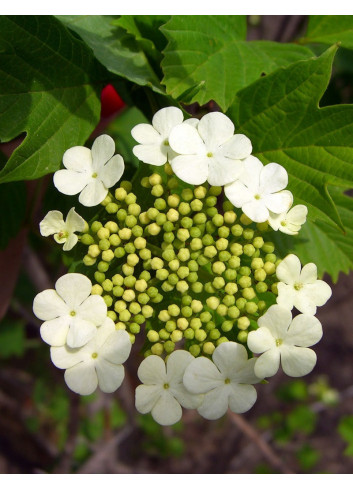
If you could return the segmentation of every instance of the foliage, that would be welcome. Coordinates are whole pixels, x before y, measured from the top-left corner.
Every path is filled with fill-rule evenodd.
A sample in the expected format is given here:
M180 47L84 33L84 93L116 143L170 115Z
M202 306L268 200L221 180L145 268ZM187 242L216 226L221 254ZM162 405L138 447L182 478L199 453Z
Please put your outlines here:
M349 456L353 456L353 415L348 415L350 416L346 416L342 417L339 423L338 427L338 431L341 436L347 443L348 444L346 448L344 453Z

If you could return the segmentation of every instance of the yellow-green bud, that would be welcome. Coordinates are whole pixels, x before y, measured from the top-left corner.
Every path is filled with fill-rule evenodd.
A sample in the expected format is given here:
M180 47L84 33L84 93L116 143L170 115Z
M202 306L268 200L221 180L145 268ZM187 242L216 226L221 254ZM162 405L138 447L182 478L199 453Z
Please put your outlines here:
M184 242L188 240L190 238L190 234L188 230L183 228L179 228L177 232L177 237L180 241Z
M178 221L179 217L179 212L175 209L172 208L171 210L170 208L166 215L169 222L174 222Z
M232 235L236 237L242 236L243 231L243 227L241 225L237 224L236 224L232 226L231 231Z
M127 289L129 290L125 290L123 296L122 296L125 301L130 302L134 300L135 298L135 292L131 289Z
M168 321L167 321L165 325L165 329L170 333L174 331L176 328L176 322L174 320L170 320Z
M198 341L202 342L206 339L207 335L207 334L204 330L200 329L197 329L195 332L195 339Z
M242 330L246 330L250 325L250 321L247 316L243 316L238 319L237 324L238 328Z
M147 293L140 293L138 296L138 301L139 303L144 305L148 303L150 299L150 298Z
M197 357L200 353L201 350L199 345L195 344L190 346L189 351L194 357Z
M197 300L192 300L190 307L194 313L198 313L202 311L203 309L203 305L201 301Z
M263 293L267 291L268 289L268 287L266 283L261 281L256 284L255 288L258 293Z
M146 248L139 250L139 255L142 260L146 260L150 259L152 255L150 250Z
M170 352L174 351L175 347L175 343L172 341L169 340L164 343L164 350L168 353L172 353Z
M267 275L264 269L262 267L261 269L255 270L254 275L255 280L259 282L264 282L266 278Z
M146 225L150 223L150 219L147 214L147 212L144 212L139 215L139 219L141 223L141 224Z
M174 207L174 208L178 206L180 202L180 198L177 194L173 194L169 196L168 197L167 202L170 207Z
M237 340L241 343L246 343L247 341L248 336L248 332L246 331L240 331L237 336Z
M183 335L182 331L178 330L174 330L171 334L170 337L173 342L176 343L182 340L183 336Z
M152 345L151 350L152 354L156 355L161 356L164 350L163 345L160 343L156 343Z
M219 289L223 288L225 285L225 279L224 281L223 277L217 277L213 280L212 284L214 288L218 290Z
M235 297L232 295L225 295L222 301L227 307L229 307L235 304Z
M201 293L203 290L203 284L200 282L195 282L191 284L191 288L194 293Z
M100 228L102 227L102 223L101 223L98 221L94 221L91 226L91 230L93 233L97 233Z
M201 211L203 207L203 203L199 199L195 199L191 201L190 206L192 210L192 211L197 212Z
M228 308L228 312L227 314L231 319L235 319L239 317L240 313L240 312L237 306L232 306Z
M103 227L99 229L97 233L97 237L101 240L106 239L108 239L110 235L110 233L109 229Z
M147 245L146 239L142 237L137 237L134 241L134 245L136 249L141 250L146 248L146 243Z
M213 246L206 246L203 252L206 257L211 258L212 258L217 255L217 249Z
M121 321L126 322L130 320L131 318L131 313L126 309L119 313L119 318Z
M213 310L216 310L220 303L220 301L217 297L213 296L210 297L206 299L206 303L209 308Z
M221 304L217 307L216 311L219 315L223 317L227 315L228 309L228 308L225 304Z
M190 272L189 268L186 266L182 266L178 269L177 274L179 277L179 278L183 279L187 277L189 277L188 276Z
M258 309L258 307L256 303L254 302L247 302L245 306L245 309L247 313L252 315L256 313Z
M185 293L189 288L189 286L187 282L183 280L180 280L176 285L176 289L181 293Z
M161 230L161 228L158 224L154 223L152 223L148 225L147 229L150 235L155 236L159 234Z
M168 306L168 314L169 312L170 316L175 316L173 317L179 316L180 312L180 308L175 304L172 304Z
M167 310L163 310L159 313L158 317L162 322L166 322L170 320L171 318Z
M202 323L200 319L201 318L192 318L190 322L190 327L194 330L196 330L202 327Z
M170 333L163 328L159 332L159 336L161 340L168 340L170 336Z
M159 185L155 185L152 187L151 194L156 197L161 197L163 195L164 191L163 186L158 184Z
M215 349L215 345L213 343L209 342L205 342L203 346L203 352L208 355L212 355Z
M253 246L257 249L261 249L264 243L264 241L262 237L260 236L256 237L255 237L253 241Z
M96 258L94 258L88 255L85 255L83 259L83 263L87 266L93 266L96 262Z
M90 245L88 249L88 255L93 258L94 258L98 257L101 251L97 244L92 244L94 245Z
M232 330L233 326L233 322L228 320L222 323L221 328L223 332L228 332Z
M142 313L143 315L146 319L152 317L153 313L153 309L152 307L148 305L144 305L142 308Z
M217 340L221 335L220 331L217 329L209 329L209 339L213 340Z
M221 275L226 269L226 267L224 263L220 261L217 261L213 263L212 267L212 271L216 274Z
M247 300L251 300L255 298L256 296L256 294L253 288L251 287L247 288L245 288L242 290L242 294L245 299Z
M115 203L111 202L106 205L106 212L110 214L115 214L119 209L119 205Z
M113 251L109 249L102 252L102 260L106 262L108 262L112 261L114 257L114 253Z
M116 285L118 286L114 286L113 291L112 291L114 296L117 297L122 297L123 293L124 293L124 289L120 286Z
M127 255L127 264L133 267L136 266L139 261L139 257L134 253Z
M243 250L244 254L250 257L254 255L255 251L256 251L253 245L251 244L246 244L245 246L244 244Z
M116 312L120 314L123 311L127 308L127 304L123 300L119 300L115 302L114 308Z
M267 275L271 275L275 273L276 269L276 267L274 263L270 262L266 262L264 265L264 269L267 274Z
M131 266L127 264L123 264L122 266L122 270L125 276L133 275L134 273L134 267Z
M188 328L189 324L188 320L184 317L180 318L178 318L177 322L177 326L181 331L186 330Z
M121 187L120 187L115 190L115 198L119 201L124 201L127 195L127 193L125 189Z
M178 259L181 261L188 261L190 258L190 251L186 248L181 248L178 253Z
M262 258L253 258L251 262L251 268L255 270L257 270L263 268L264 264Z
M225 285L225 292L230 295L234 295L238 290L238 287L236 283L230 282Z
M195 333L194 329L188 328L184 331L183 335L185 338L189 340L194 339Z
M91 293L93 295L102 295L103 291L103 288L98 284L96 284L92 286Z
M236 220L237 216L235 212L233 211L226 211L224 214L224 222L227 224L233 224Z
M219 214L217 214L212 218L212 222L215 226L220 227L222 226L224 222L224 218L223 215Z
M278 295L278 282L275 283L271 285L271 290L274 294Z
M131 237L132 232L131 229L127 228L122 228L124 229L120 229L118 233L119 233L119 237L123 240L129 240Z
M162 184L162 179L161 175L157 173L153 173L153 174L149 176L149 182L151 186Z
M243 289L246 288L251 287L252 281L250 277L248 276L241 276L239 280L238 279L238 283Z
M133 288L136 282L136 277L132 275L130 275L124 278L124 285L129 288Z
M197 199L202 199L206 197L207 191L206 187L201 186L197 186L199 187L194 188L194 194Z
M105 279L105 274L101 272L97 271L94 273L94 277L95 279L98 283L102 283Z
M140 313L141 311L141 305L136 302L132 302L129 307L129 311L134 315L136 315Z

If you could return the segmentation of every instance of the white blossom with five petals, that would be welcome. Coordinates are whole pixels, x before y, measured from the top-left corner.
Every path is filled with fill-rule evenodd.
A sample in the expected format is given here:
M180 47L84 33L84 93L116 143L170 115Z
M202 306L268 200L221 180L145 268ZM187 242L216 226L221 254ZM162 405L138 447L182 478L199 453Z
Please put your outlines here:
M234 124L227 116L219 112L211 112L202 117L198 124L185 122L173 128L169 137L169 145L177 154L171 161L172 168L176 175L186 183L198 185L208 181L210 185L221 186L231 182L238 178L243 169L243 164L242 160L250 156L252 149L251 141L244 134L234 134Z
M274 375L278 371L280 362L284 371L288 376L297 377L303 376L311 372L316 363L316 353L308 347L317 343L322 338L322 327L320 321L314 316L306 314L301 314L297 316L292 320L292 315L289 310L279 305L272 305L262 317L258 321L259 328L255 331L251 331L248 336L248 346L253 353L262 354L257 359L255 365L255 374L262 377L269 377Z
M276 214L272 212L269 213L268 221L271 227L276 231L278 230L286 234L291 235L297 235L300 230L302 225L306 222L306 218L308 211L307 207L304 205L296 205L286 212L280 214Z
M293 198L291 192L284 190L288 183L288 176L287 172L282 166L275 163L270 163L264 166L258 158L251 156L244 161L244 170L237 180L225 186L225 194L232 204L237 207L242 209L249 218L255 222L264 222L268 220L271 212L279 214L288 210L292 204Z
M131 349L131 342L128 333L123 330L116 330L114 323L108 316L103 323L97 330L96 334L86 345L81 348L71 348L66 345L58 347L51 347L51 358L55 366L61 369L66 369L65 374L65 380L69 388L76 393L83 395L88 395L94 392L98 386L103 392L108 393L116 391L120 386L124 378L124 367L121 365L128 359Z
M217 419L224 415L229 407L234 413L243 413L249 410L254 404L257 398L257 394L255 389L251 384L260 382L261 378L255 375L254 370L256 359L248 359L248 355L244 346L234 342L224 342L215 349L212 356L212 361L205 357L197 357L187 368L184 375L184 386L191 392L195 394L204 394L203 402L197 411L205 418L211 420Z
M152 120L152 125L144 123L136 125L131 132L133 137L139 144L132 149L135 156L145 163L160 166L164 164L176 155L169 145L169 136L172 128L183 122L183 114L181 110L176 107L168 107L160 110L155 113Z
M44 218L40 223L40 232L42 236L54 235L55 241L60 244L64 244L63 249L65 251L69 251L76 245L78 238L75 232L83 232L85 228L86 224L85 220L77 213L76 213L74 208L71 208L65 221L63 219L63 214L59 211L56 210L48 212Z
M54 173L54 184L59 191L67 195L74 195L80 193L79 198L79 202L85 206L91 207L97 205L104 200L108 193L108 189L115 185L120 179L124 171L124 163L123 158L119 155L114 156L115 148L114 140L109 135L100 135L94 142L91 150L82 146L76 146L69 149L64 153L63 162L65 168Z
M279 281L278 286L278 292L277 303L282 306L290 310L294 307L302 313L316 315L317 306L323 306L331 296L332 291L329 285L325 282L321 280L317 280L317 266L313 263L306 264L302 269L299 258L295 254L290 254L276 267L276 274Z
M201 396L189 393L185 388L182 381L185 369L195 359L189 352L182 350L176 350L169 357L166 364L162 358L156 355L151 355L144 359L138 370L138 377L143 383L136 388L136 409L143 414L150 412L154 420L162 425L171 425L179 421L182 415L182 406L189 409L197 408L201 402Z
M84 345L96 335L97 327L101 325L107 316L107 307L103 298L97 295L91 295L92 283L87 277L81 274L73 273L68 273L58 279L55 285L55 289L48 289L36 295L33 304L33 312L40 319L45 321L40 328L40 333L43 340L51 346L62 346L66 344L72 348L77 348Z

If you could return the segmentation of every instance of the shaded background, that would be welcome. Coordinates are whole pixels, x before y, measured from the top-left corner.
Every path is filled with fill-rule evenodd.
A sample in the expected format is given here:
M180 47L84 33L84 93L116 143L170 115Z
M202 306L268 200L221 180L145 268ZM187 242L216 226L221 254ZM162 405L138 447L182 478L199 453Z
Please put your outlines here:
M351 473L353 468L353 302L353 275L341 275L337 284L333 285L333 298L316 314L323 325L324 337L315 348L319 361L311 374L301 379L291 379L279 372L267 385L257 385L258 400L253 409L242 416L230 414L215 422L204 421L195 411L186 411L181 422L172 427L161 427L148 416L139 416L134 406L134 390L138 382L136 370L143 357L133 354L126 365L126 380L116 393L107 395L99 392L84 398L70 392L63 381L63 373L50 363L49 348L39 338L40 322L34 317L31 309L33 297L43 289L52 288L57 278L66 272L60 248L39 235L38 224L48 210L55 208L69 209L75 200L66 199L65 204L53 190L50 176L27 185L29 215L28 224L6 251L0 252L0 308L9 307L7 314L0 324L0 473L292 473ZM300 36L305 30L307 16L251 16L249 20L249 39L267 39L286 42ZM352 103L353 58L350 52L340 49L336 58L332 80L320 105ZM123 111L112 116L104 113L99 131L112 121L111 134ZM3 152L9 154L17 142L0 146ZM196 113L203 109L193 105L189 111ZM11 284L17 282L13 295Z

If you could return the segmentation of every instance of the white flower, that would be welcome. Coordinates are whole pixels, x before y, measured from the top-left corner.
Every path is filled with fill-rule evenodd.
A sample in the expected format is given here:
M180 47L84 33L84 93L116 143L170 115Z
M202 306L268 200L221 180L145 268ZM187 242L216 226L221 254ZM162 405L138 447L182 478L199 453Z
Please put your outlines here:
M114 323L108 316L97 331L96 335L82 348L71 348L67 346L51 347L51 358L54 364L61 369L66 369L65 376L65 380L69 388L76 393L83 395L88 395L94 392L98 386L103 392L108 393L114 392L122 383L124 376L124 367L121 365L128 359L131 349L131 342L128 333L123 330L116 330Z
M155 113L152 120L152 125L148 124L139 124L132 129L131 133L133 137L139 144L132 149L135 156L145 163L160 166L164 164L176 155L169 146L169 136L173 127L183 122L183 114L181 110L175 107L168 107L162 109Z
M40 333L43 340L51 346L63 346L66 342L69 347L74 348L81 347L94 337L98 326L100 326L107 316L107 307L102 297L97 295L91 295L92 283L87 277L81 274L73 273L69 273L59 278L55 285L55 289L48 289L36 295L33 305L34 314L40 319L45 321L40 328Z
M302 313L316 315L317 306L323 306L331 296L332 292L330 286L325 282L321 280L317 280L317 266L313 263L306 264L301 270L301 264L299 259L295 254L290 254L277 266L276 273L278 280L279 278L277 303L282 306L291 310L294 306Z
M178 177L186 183L198 185L203 183L207 180L211 185L220 186L234 181L241 174L243 167L242 159L246 158L251 154L252 148L251 141L243 134L234 134L234 125L228 117L219 112L212 112L202 117L198 124L191 124L186 121L172 129L169 139L170 146L178 154L171 162L173 170Z
M172 425L181 419L182 413L181 406L191 409L197 408L201 401L201 397L190 393L186 390L182 382L183 376L186 368L194 358L190 353L182 350L176 350L169 357L166 365L162 358L156 355L148 356L141 364L138 370L138 378L144 383L136 388L136 407L139 412L143 414L150 412L155 421L162 425Z
M64 243L63 250L68 251L72 249L76 245L78 238L74 233L83 231L86 224L85 220L77 213L76 213L74 208L71 208L64 223L63 214L59 211L49 211L40 224L40 232L42 236L54 235L55 241L60 244Z
M191 392L195 394L205 394L203 401L198 411L204 418L212 420L217 419L224 415L229 407L234 412L239 413L243 413L249 410L255 403L257 396L255 388L251 384L261 381L254 373L254 366L256 359L248 359L247 351L244 346L233 342L224 342L215 349L212 358L213 362L207 358L203 357L196 358L187 368L184 375L184 385Z
M286 234L291 235L297 235L300 230L302 225L306 222L306 218L308 211L307 207L304 205L297 205L293 207L288 211L278 214L271 212L269 214L268 222L272 228L276 231L278 230Z
M318 342L322 336L322 327L320 322L315 316L304 314L297 315L292 322L292 315L289 310L278 305L272 305L268 310L258 321L259 328L255 331L251 331L248 336L248 346L253 353L264 353L256 360L255 369L255 374L261 377L269 377L274 375L278 371L280 362L285 373L290 376L297 377L305 375L311 372L316 363L316 355L314 351L308 348Z
M293 201L293 197L290 191L282 191L288 185L288 175L286 170L281 166L276 163L270 163L264 166L258 158L251 156L244 161L244 169L238 180L225 186L225 194L232 204L237 207L242 208L243 212L251 219L256 222L264 222L268 220L270 211L276 213L286 212L290 207Z
M94 142L91 150L85 147L81 146L72 147L65 152L63 158L63 163L66 169L55 172L54 177L54 184L59 191L67 195L74 195L80 192L79 202L85 206L91 207L96 205L103 201L108 193L108 189L116 184L123 174L124 168L124 163L123 158L119 155L113 156L115 151L115 144L112 138L107 135L100 135Z

